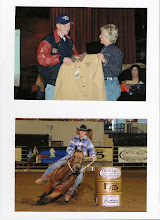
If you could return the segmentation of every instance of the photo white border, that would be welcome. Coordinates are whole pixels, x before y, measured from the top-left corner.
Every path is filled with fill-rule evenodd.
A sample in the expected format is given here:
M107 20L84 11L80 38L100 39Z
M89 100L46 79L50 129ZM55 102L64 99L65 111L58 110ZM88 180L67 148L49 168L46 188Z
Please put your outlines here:
M1 94L2 98L1 119L1 142L2 140L1 151L1 188L0 213L1 219L28 219L42 218L53 219L160 219L160 193L159 188L160 184L159 173L159 155L159 68L159 0L115 0L109 1L103 0L99 1L83 0L66 0L62 1L48 0L2 0L0 4L1 6L0 22L2 23L1 27L3 31L1 35L2 49L1 57L2 77ZM36 101L14 100L14 41L15 19L15 6L27 6L68 7L83 7L134 8L148 8L147 20L147 102L97 102L83 102L77 101L73 102L59 101ZM147 212L102 212L104 213L94 212L85 213L81 212L63 212L59 213L51 212L40 213L34 212L15 212L14 209L14 158L15 150L14 146L15 122L15 118L139 118L147 118L148 122L148 131L147 150L148 154L147 173Z

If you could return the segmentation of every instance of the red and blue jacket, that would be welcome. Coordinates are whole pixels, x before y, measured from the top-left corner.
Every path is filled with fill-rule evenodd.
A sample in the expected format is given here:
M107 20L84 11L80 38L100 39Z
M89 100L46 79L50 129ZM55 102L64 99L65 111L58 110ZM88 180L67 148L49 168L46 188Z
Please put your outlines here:
M40 43L37 53L38 69L39 73L44 80L44 86L46 87L47 84L55 85L55 84L60 67L62 65L64 57L61 54L61 40L58 34L57 33L57 29L55 29L54 32L51 33L44 37ZM73 43L73 40L67 35L65 35L67 43L68 43L69 57L70 59L73 55L77 55L78 53Z

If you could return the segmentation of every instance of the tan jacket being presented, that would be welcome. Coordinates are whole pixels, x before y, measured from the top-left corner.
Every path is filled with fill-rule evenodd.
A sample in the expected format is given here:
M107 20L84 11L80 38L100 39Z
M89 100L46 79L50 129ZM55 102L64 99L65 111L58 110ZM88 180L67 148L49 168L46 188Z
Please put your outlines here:
M58 76L56 82L55 89L54 100L89 100L102 101L106 101L107 99L104 81L103 71L102 66L100 59L98 59L96 54L87 54L86 53L79 55L75 55L71 58L73 62L71 65L67 65L63 63L59 71Z

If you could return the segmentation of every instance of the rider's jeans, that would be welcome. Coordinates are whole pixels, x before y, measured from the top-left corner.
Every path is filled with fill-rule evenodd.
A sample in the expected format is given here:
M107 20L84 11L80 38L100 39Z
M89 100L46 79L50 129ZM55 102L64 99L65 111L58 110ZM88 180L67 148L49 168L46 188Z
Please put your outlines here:
M69 154L65 156L61 158L61 159L49 166L45 172L41 177L43 177L49 174L58 167L63 164L67 162L66 161L71 157Z
M82 180L83 176L83 172L81 173L77 176L76 183L77 188L78 187ZM75 183L74 186L73 186L71 194L74 192L75 188ZM83 168L83 167L82 166L82 168Z

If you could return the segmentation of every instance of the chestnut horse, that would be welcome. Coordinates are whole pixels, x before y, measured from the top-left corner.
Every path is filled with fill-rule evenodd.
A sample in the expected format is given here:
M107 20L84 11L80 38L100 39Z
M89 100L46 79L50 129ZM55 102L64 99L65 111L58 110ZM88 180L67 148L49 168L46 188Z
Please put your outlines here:
M54 170L50 173L49 181L47 182L46 189L44 193L37 202L36 206L37 205L45 205L45 204L50 202L51 200L56 198L66 193L74 184L78 175L79 175L82 166L83 156L83 151L78 151L76 148L75 152L71 158L64 164Z

